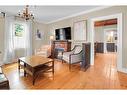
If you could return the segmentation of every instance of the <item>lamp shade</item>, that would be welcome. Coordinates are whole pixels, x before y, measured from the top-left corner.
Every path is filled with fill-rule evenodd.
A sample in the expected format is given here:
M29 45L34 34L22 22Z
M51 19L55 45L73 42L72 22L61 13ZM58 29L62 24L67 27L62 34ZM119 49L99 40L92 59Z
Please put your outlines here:
M54 38L54 36L50 36L50 40L53 40Z

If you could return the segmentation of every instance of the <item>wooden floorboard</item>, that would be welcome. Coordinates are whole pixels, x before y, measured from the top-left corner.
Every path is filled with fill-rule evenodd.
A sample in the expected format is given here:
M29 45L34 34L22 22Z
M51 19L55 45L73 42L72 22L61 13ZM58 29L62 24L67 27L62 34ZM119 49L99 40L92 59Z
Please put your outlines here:
M106 54L97 54L95 58L95 65L90 67L86 72L80 71L80 66L78 65L72 67L72 71L70 72L68 68L68 64L64 63L65 64L60 63L62 62L57 60L55 62L55 71L54 78L53 80L52 73L40 74L36 80L34 87L32 84L32 80L31 76L24 77L23 75L23 71L22 70L20 74L18 71L18 67L17 63L12 64L4 66L4 72L9 80L11 90L12 89L127 89L127 74L121 73L122 72L117 72L116 65L116 54L114 53L110 53Z

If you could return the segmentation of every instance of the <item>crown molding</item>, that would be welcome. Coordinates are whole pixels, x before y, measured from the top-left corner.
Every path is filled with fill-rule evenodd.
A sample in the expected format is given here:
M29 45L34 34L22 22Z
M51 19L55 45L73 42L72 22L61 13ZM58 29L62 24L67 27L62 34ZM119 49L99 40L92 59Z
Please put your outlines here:
M37 19L33 21L39 23L43 24L47 24L47 22L42 21L38 19Z
M78 13L68 16L61 18L60 18L56 20L51 21L44 24L49 24L60 21L66 19L73 17L79 16L80 15L85 14L96 11L100 10L111 7L113 6L101 6L103 7L99 7L89 10Z

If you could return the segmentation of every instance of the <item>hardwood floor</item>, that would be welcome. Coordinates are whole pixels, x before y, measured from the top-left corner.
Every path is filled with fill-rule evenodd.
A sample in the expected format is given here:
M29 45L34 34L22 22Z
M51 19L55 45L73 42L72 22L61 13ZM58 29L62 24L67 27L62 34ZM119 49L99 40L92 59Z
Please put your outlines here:
M111 53L107 54L97 54L95 58L95 65L90 67L86 72L80 71L80 66L78 65L76 65L72 67L72 71L70 72L68 68L68 64L62 64L61 61L55 61L55 73L54 78L53 80L52 73L42 74L40 74L36 80L35 84L33 87L31 76L24 77L23 75L23 71L22 70L20 74L18 71L18 67L17 63L16 63L9 65L4 66L4 72L8 78L10 83L10 88L13 89L127 89L127 74L117 72L116 67L116 56L114 53Z

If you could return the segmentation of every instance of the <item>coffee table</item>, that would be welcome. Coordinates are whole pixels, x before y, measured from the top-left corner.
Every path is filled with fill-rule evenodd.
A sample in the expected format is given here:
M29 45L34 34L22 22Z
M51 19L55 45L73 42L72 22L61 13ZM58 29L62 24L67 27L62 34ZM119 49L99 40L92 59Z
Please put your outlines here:
M46 72L50 70L53 74L54 77L54 60L53 59L40 56L34 55L36 56L32 56L22 57L18 59L18 68L20 72L20 70L21 64L19 63L23 62L24 64L23 63L24 74L25 78L27 73L28 74L32 76L32 81L34 86L35 80L36 78L40 71L41 72Z

